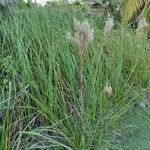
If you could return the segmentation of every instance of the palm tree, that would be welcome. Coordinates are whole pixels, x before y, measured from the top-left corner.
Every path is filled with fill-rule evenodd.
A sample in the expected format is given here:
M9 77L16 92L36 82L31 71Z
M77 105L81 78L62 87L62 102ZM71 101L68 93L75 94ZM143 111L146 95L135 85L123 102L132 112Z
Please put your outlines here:
M150 0L122 0L124 1L122 11L123 23L126 24L132 19L136 16L136 17L140 17L141 15L145 15L149 12L147 11L150 11Z

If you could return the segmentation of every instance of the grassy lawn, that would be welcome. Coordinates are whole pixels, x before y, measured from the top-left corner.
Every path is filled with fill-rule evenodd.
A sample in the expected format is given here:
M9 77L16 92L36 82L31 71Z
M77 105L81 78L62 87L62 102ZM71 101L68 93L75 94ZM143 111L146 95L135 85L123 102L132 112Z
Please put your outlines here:
M150 148L150 129L149 125L150 119L150 111L148 107L146 108L141 108L138 106L136 106L132 111L124 117L122 118L125 120L122 120L118 127L112 132L111 137L110 139L114 146L115 144L116 148L117 149L122 150L149 150Z
M147 109L143 110L135 110L137 111L135 115L135 117L131 117L129 120L132 125L137 127L137 131L133 134L137 135L136 137L135 135L134 139L130 139L132 140L125 146L125 149L134 150L149 150L150 148L150 129L149 125L150 121L150 111L148 107Z
M3 21L0 25L0 133L0 150L82 150L106 150L110 149L115 150L149 150L150 146L149 142L150 138L149 116L150 111L146 108L142 109L137 105L141 101L145 98L145 90L149 91L150 85L150 41L146 38L138 38L133 30L128 27L124 27L117 22L114 29L108 35L104 35L104 17L98 17L90 16L81 12L75 13L68 8L59 10L51 8L44 9L40 6L18 11L15 16ZM75 31L74 18L78 19L81 23L87 20L88 24L93 31L93 34L90 42L82 46L82 48L77 45L77 41L71 41L66 37L69 31L73 37Z

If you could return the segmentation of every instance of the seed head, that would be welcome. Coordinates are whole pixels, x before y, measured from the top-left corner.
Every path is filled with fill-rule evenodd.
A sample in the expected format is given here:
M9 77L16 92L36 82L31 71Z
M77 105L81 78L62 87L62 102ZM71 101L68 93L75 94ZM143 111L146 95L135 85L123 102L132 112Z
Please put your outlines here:
M114 25L114 21L112 16L111 18L109 13L108 16L108 17L105 23L104 32L104 36L108 35L111 31Z
M112 86L110 84L106 83L103 89L103 92L109 97L113 96L112 95L113 89L112 91Z
M67 38L68 40L73 42L79 49L81 51L85 50L92 41L93 39L94 33L94 29L92 28L91 27L87 21L80 22L80 21L75 18L74 21L74 26L75 34L74 32L73 37L70 32L67 32Z
M139 21L137 30L136 31L137 36L140 37L144 37L142 36L147 35L147 30L148 32L147 28L148 30L149 25L146 20L145 17L142 17Z
M81 31L81 25L82 25L80 21L75 18L74 19L74 27L75 31L79 31L77 32Z

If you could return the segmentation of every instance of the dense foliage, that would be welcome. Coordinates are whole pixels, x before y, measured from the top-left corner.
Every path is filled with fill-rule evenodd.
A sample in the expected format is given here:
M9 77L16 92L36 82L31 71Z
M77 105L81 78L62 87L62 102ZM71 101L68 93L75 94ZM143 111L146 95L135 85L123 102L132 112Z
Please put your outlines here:
M6 18L0 23L0 120L0 149L13 150L26 150L30 149L49 150L60 150L64 149L69 150L89 150L112 149L116 150L124 149L126 143L132 139L130 135L125 136L126 141L123 145L121 139L121 135L118 130L122 130L118 127L124 116L133 114L134 108L140 108L137 106L140 101L147 100L150 86L150 43L145 33L141 36L137 36L137 33L129 28L121 26L115 19L117 27L113 28L113 20L111 16L107 17L96 17L93 15L89 15L84 11L79 11L65 4L54 7L44 7L32 4L27 6L23 4L21 9L15 11L14 17Z

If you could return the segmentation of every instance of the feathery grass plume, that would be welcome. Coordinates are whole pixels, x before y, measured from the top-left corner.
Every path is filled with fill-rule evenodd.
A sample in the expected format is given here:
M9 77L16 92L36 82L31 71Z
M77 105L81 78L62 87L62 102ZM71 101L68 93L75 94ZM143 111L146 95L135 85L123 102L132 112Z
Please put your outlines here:
M148 29L149 25L147 22L145 17L143 17L139 20L138 25L138 27L136 31L136 35L140 38L140 37L147 36Z
M112 96L113 90L111 84L108 84L106 81L105 87L104 85L103 92L107 95L105 96L111 97Z
M92 29L91 27L87 21L80 22L80 21L75 18L74 21L74 28L75 32L73 36L70 32L67 32L67 39L72 42L78 47L79 51L80 52L85 50L91 42L93 39L94 31L93 27Z
M114 19L113 21L114 17L113 16L111 17L109 12L108 17L105 23L104 32L104 36L107 36L111 31L114 25Z
M73 35L69 32L67 32L67 39L76 45L79 51L80 63L80 81L81 91L82 93L83 83L83 66L84 52L92 41L93 39L94 33L94 29L92 28L91 27L87 21L85 21L81 22L75 18L74 21L74 27L75 33Z
M80 90L82 96L83 86L83 65L84 53L87 48L92 41L94 36L94 29L92 28L91 27L87 21L80 22L80 21L75 18L74 21L74 27L75 33L73 35L69 32L67 32L67 39L76 45L79 51L80 63L80 85L81 89Z
M81 105L81 111L82 121L80 122L84 123L84 110L83 93L84 83L83 79L84 77L83 73L84 67L84 60L85 52L87 48L92 41L93 39L94 29L92 28L91 27L87 21L80 22L80 21L75 18L74 21L74 27L75 33L73 35L69 32L67 32L67 39L73 43L74 44L75 44L79 51L78 52L80 63L80 71L79 75L80 81L79 88L80 86L80 95L79 97ZM83 130L84 132L84 125L82 125ZM84 142L84 139L83 140Z

